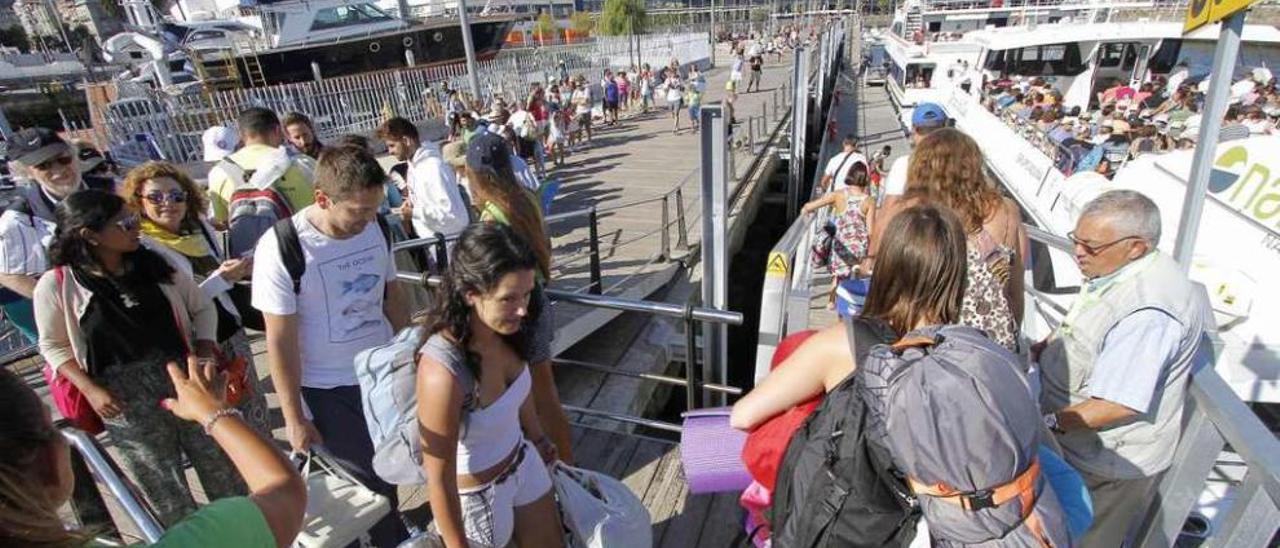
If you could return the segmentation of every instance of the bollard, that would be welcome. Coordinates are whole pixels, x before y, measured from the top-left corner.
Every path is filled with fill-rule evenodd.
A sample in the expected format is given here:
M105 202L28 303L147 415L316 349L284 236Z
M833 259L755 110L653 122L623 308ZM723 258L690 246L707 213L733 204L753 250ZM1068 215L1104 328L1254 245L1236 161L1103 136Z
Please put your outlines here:
M688 251L687 232L683 205L682 190L677 187L676 192L677 238L677 245L687 253Z
M589 273L591 285L589 293L594 294L602 294L602 280L600 258L597 217L596 207L592 206L588 215L589 227L589 255L590 259L589 268Z
M670 259L671 254L669 228L670 224L669 215L669 194L665 194L661 199L662 207L661 222L662 226L661 239L661 260L666 261Z

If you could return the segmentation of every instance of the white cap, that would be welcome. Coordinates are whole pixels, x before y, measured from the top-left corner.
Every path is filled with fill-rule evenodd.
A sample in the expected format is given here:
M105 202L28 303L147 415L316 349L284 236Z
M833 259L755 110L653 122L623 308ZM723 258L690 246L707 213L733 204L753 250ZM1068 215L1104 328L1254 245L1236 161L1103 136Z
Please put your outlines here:
M233 128L226 126L214 126L205 130L202 135L203 151L203 159L207 162L218 162L228 155L234 152L239 141L238 132Z

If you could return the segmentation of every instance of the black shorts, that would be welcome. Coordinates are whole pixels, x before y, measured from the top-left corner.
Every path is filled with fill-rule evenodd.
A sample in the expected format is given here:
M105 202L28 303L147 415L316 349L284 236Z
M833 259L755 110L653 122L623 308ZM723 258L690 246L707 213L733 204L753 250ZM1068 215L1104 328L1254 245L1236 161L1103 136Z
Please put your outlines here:
M605 110L618 110L618 101L614 101L604 100L603 105Z
M581 113L577 115L577 121L580 126L585 127L590 127L592 120L592 114L588 112L589 113Z

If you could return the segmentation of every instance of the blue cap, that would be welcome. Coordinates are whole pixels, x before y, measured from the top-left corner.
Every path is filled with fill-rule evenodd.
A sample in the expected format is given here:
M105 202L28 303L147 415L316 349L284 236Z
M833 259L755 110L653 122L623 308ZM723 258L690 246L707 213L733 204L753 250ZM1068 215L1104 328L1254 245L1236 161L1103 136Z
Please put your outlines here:
M946 113L942 107L935 103L918 103L914 108L912 115L912 127L939 127L945 125L948 119Z
M487 169L499 174L512 174L511 157L511 150L504 139L497 134L486 131L482 131L475 134L468 146L465 158L467 167L473 170Z

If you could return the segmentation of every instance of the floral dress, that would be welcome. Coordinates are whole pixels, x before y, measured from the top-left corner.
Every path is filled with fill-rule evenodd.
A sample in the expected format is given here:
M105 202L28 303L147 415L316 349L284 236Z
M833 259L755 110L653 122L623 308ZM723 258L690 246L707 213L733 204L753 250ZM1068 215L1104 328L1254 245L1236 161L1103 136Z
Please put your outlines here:
M855 269L868 254L869 240L869 228L862 212L862 205L871 197L865 194L856 195L847 192L844 213L835 219L835 232L832 244L832 255L829 266L831 272L837 279L846 279L852 277Z

